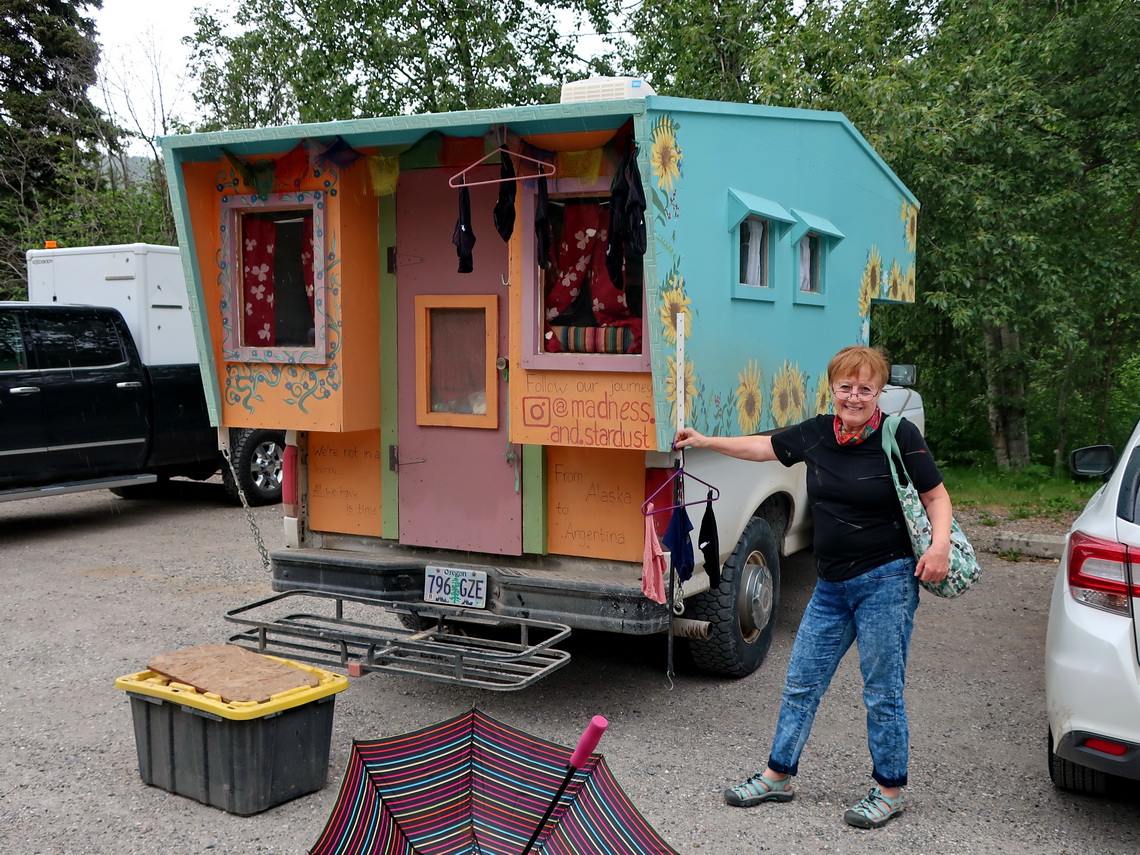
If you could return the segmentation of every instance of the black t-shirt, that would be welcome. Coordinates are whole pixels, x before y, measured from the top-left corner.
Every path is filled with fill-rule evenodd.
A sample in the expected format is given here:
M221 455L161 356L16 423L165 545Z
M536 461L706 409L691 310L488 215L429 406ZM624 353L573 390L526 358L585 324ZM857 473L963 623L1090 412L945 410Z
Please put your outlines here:
M860 444L840 446L834 437L834 415L819 415L772 437L776 457L787 467L804 460L807 465L807 494L814 521L814 549L820 578L834 582L850 579L893 560L913 555L907 530L882 445L881 430L877 430ZM903 456L906 469L920 494L936 488L943 480L919 430L904 418L897 429L896 439Z

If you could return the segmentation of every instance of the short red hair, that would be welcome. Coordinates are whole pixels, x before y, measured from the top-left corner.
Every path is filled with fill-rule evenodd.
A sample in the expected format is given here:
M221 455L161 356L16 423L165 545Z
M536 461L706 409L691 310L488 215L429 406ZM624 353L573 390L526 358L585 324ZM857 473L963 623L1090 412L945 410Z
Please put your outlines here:
M890 371L889 364L885 358L878 350L864 346L850 346L841 350L833 357L828 366L828 381L833 384L837 378L854 378L867 371L874 377L880 390L888 383Z

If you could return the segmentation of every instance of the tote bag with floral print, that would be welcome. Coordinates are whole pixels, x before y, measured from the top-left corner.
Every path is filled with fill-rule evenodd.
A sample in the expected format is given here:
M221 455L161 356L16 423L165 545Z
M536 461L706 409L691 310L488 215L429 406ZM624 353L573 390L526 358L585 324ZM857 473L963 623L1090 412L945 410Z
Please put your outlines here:
M915 556L919 557L929 548L932 538L932 528L918 492L907 474L905 487L900 481L899 471L906 473L895 435L901 419L897 416L888 416L883 420L882 431L883 448L888 458L892 477L907 526ZM937 582L919 581L923 587L936 596L947 598L958 597L971 587L980 578L982 571L972 547L957 521L953 519L951 530L951 548L949 558L949 571L946 578Z

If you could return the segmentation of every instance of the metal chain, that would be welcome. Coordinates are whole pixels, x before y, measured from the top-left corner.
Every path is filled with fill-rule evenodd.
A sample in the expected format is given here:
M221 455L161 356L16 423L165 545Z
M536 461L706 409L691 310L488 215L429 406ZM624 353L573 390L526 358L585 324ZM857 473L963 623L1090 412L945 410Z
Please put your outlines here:
M270 558L261 533L253 515L252 510L234 467L229 448L223 446L222 453L228 467L239 496L256 543L257 548L262 560L263 569L270 569Z

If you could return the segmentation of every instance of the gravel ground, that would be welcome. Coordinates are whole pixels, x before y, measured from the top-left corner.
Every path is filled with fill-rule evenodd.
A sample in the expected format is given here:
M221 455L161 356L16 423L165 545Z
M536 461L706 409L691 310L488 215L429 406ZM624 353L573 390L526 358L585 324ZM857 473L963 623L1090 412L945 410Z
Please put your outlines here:
M1055 561L984 558L988 578L959 602L924 599L919 615L908 690L912 725L912 761L906 813L883 830L864 832L845 827L840 814L870 786L856 657L849 656L821 708L791 803L744 810L723 806L720 791L763 766L795 623L810 592L811 568L803 554L785 561L782 621L766 666L746 680L724 681L687 673L666 679L664 639L575 634L568 646L574 657L567 667L522 693L493 693L380 674L357 680L337 700L328 783L325 789L251 817L239 817L141 783L128 699L112 686L116 677L143 669L151 655L228 638L224 611L271 593L243 514L226 506L217 485L196 483L168 500L130 502L99 492L0 505L0 544L4 586L0 609L0 638L8 654L1 702L0 853L132 854L137 853L305 853L320 833L335 797L352 739L394 734L449 717L476 705L504 722L571 745L594 713L612 721L600 748L632 799L678 851L718 853L1034 853L1134 853L1140 850L1140 799L1133 790L1097 800L1056 791L1047 773L1041 655ZM254 511L270 546L280 540L279 507Z

